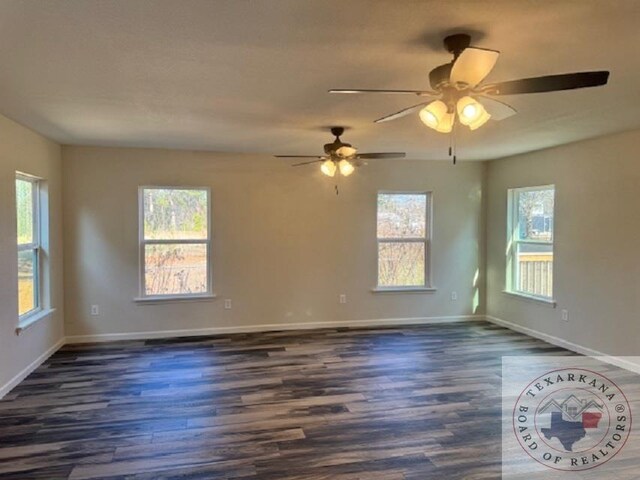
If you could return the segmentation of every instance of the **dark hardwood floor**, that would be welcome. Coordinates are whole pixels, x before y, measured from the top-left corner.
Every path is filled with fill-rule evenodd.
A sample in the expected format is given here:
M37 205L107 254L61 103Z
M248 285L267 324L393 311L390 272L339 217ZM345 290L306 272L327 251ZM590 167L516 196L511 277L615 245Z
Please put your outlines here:
M370 480L481 479L500 478L500 389L501 356L506 354L549 353L565 352L548 344L483 322L381 329L329 329L294 332L278 332L65 346L0 402L0 479L123 479Z

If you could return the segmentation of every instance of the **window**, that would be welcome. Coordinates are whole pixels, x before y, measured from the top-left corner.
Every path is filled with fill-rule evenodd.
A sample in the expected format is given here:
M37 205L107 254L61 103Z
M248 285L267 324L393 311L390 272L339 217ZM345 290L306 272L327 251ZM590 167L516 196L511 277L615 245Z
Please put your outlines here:
M211 246L210 209L209 190L205 188L184 188L142 187L140 191L140 251L141 267L140 280L142 297L180 297L207 296L211 294L211 268L210 264Z
M554 186L535 187L510 189L508 193L509 212L508 233L507 290L511 292L546 299L553 299L554 215L554 204L555 190Z
M429 287L429 281L427 268L430 242L429 208L430 194L426 193L379 193L377 205L378 276L378 289L397 289L421 287Z
M40 181L33 177L18 173L16 177L16 197L18 268L18 313L21 320L41 310L41 251L40 240L41 236L40 227Z

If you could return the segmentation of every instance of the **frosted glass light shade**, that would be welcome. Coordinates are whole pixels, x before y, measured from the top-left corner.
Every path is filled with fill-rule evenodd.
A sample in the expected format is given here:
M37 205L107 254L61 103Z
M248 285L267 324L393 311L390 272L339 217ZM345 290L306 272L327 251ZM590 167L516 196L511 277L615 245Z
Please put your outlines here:
M440 100L436 100L430 103L419 112L419 116L422 122L429 127L437 130L440 124L448 113L447 112L448 109L446 104Z
M321 164L321 172L326 175L330 177L332 177L335 175L337 168L335 164L332 160L327 160Z
M441 133L449 133L452 131L455 120L455 113L446 113L442 118L435 130Z
M339 162L338 166L341 174L346 177L350 175L354 172L355 168L349 161L343 159Z
M470 96L464 96L457 101L457 110L460 123L467 126L472 130L474 130L485 124L492 116L487 112L482 104Z

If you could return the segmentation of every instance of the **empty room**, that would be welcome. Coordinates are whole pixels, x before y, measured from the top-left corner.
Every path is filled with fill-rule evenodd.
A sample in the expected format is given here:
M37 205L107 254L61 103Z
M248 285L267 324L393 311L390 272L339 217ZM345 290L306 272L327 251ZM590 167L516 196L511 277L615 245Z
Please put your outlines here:
M631 0L0 0L0 479L424 480L549 479L633 480L640 475L640 259L640 54L640 2Z

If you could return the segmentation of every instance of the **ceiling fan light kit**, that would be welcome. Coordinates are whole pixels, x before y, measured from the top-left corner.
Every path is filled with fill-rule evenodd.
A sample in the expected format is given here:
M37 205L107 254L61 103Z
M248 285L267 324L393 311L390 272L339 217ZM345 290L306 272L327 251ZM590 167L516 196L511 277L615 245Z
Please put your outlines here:
M336 160L329 159L323 162L320 169L323 174L330 177L334 177L337 171L343 176L349 176L354 172L355 168L347 159L343 159L338 162L336 167Z
M440 100L436 100L430 103L419 111L419 116L422 122L427 126L441 133L448 133L452 131L456 118L456 114L461 124L467 126L472 130L474 130L485 124L491 117L483 105L471 96L464 96L458 99L454 110L453 105L448 105Z

